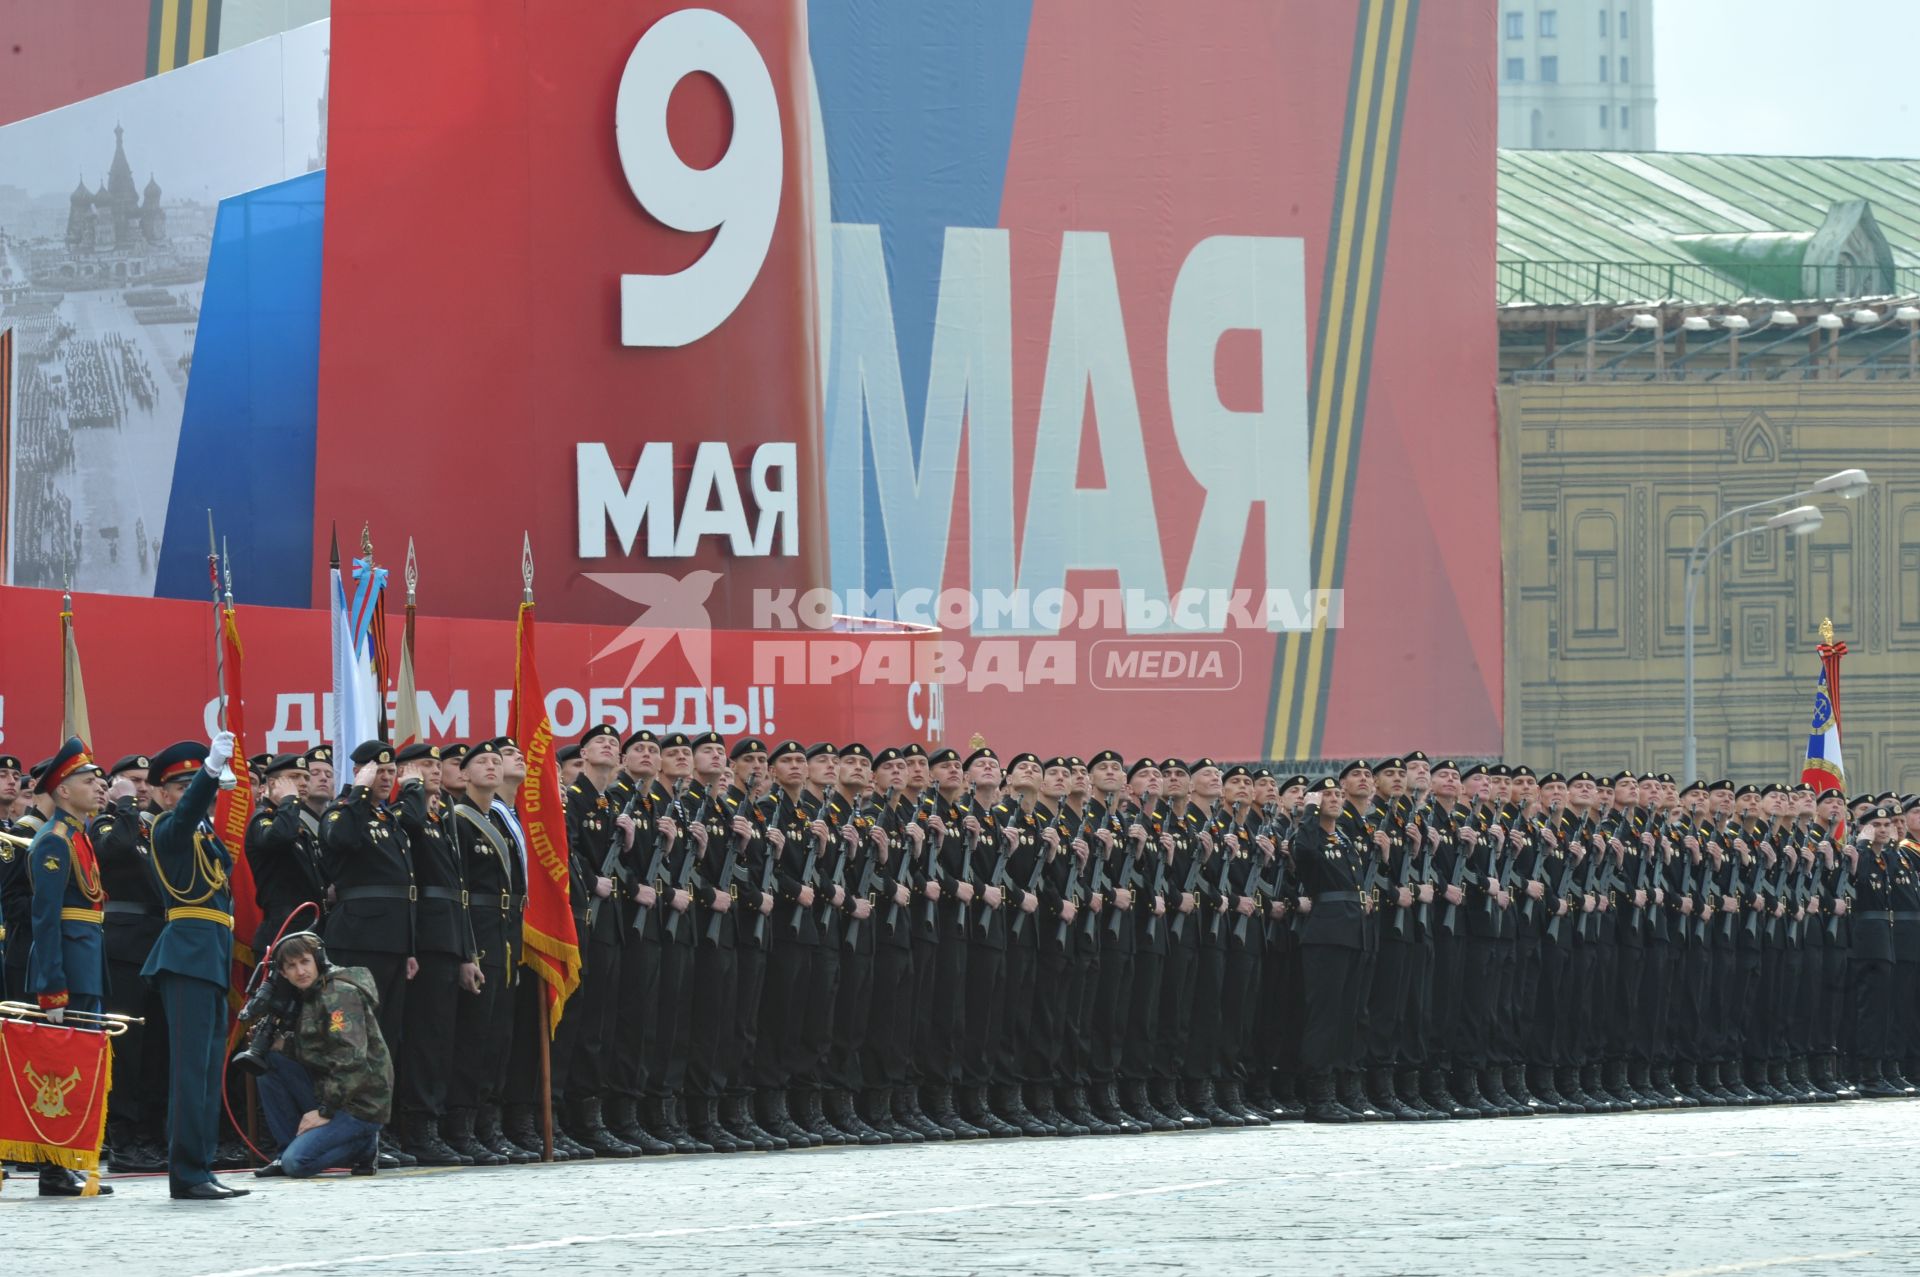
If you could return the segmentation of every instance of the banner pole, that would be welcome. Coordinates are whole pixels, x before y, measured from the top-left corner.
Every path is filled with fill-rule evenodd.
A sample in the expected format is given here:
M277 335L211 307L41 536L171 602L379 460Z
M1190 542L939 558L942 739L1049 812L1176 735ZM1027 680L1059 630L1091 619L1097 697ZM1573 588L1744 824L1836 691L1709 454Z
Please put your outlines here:
M540 1010L538 1031L539 1043L539 1100L543 1146L543 1161L550 1163L554 1161L554 1120L551 1087L551 1057L549 1007L545 990L535 990Z

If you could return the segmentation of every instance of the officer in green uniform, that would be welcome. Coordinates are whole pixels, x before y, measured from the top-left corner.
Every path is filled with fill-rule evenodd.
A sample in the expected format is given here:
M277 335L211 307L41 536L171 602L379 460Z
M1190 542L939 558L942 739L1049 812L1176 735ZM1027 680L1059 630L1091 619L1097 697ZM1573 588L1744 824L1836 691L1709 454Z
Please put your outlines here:
M206 746L184 741L154 755L148 779L161 814L152 827L152 861L167 907L167 922L141 973L157 984L167 1015L170 1047L169 1178L172 1198L184 1200L226 1200L249 1192L219 1183L212 1170L220 1126L222 1069L233 944L232 857L216 835L209 819L222 772L234 753L234 735L222 730Z
M27 988L51 1022L61 1024L68 1011L97 1015L102 1011L105 980L103 889L98 863L83 825L101 809L105 796L105 778L79 737L69 738L37 780L37 792L52 799L52 812L23 854L32 886L32 946L29 958ZM40 1169L40 1196L81 1196L86 1178L69 1169L47 1164ZM98 1193L112 1192L103 1184Z

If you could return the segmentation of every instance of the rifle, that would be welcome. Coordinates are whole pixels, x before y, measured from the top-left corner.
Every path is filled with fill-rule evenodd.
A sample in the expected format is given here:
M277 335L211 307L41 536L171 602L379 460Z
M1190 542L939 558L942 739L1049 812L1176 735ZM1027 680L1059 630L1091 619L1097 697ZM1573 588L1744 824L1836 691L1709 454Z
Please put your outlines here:
M939 877L939 842L929 836L924 842L924 867L923 892L926 885ZM938 814L938 791L929 791L923 798L916 816L920 818L930 818ZM922 922L930 932L937 927L938 900L927 898L925 904Z
M890 862L897 868L896 881L907 885L911 888L909 848L904 845L890 845L888 852ZM891 819L895 827L888 831L890 842L899 832L896 804L897 789L891 786L882 798L880 819L875 824ZM890 929L896 929L900 926L901 907L895 899L890 899L885 925Z
M1234 855L1226 845L1227 831L1216 836L1215 855L1220 863L1219 874L1214 886L1215 893L1221 897L1223 902L1231 897L1231 874ZM1218 908L1207 912L1205 924L1205 934L1217 942L1221 929L1222 916ZM1231 811L1226 814L1229 833L1231 830Z
M1004 837L1006 831L1001 830L1002 837L997 859L986 885L997 888L1002 892L1002 906L1006 904L1006 895L1011 885L1007 875L1007 869L1011 853ZM992 927L993 909L986 907L984 901L978 926L982 939L990 935Z
M613 888L608 898L618 900L622 894L624 880L620 870L620 863L628 847L616 829L600 867L598 876L612 880ZM587 926L590 933L595 923L602 903L601 898L596 894L590 896L587 913ZM640 795L637 780L619 814L624 817L630 817L635 803Z
M756 884L760 896L771 895L774 889L777 864L779 853L769 845L763 857L760 876ZM751 914L752 921L750 939L755 947L765 947L767 940L767 925L770 914L760 912L757 898ZM778 828L782 807L790 801L782 791L775 796L772 809L767 814L766 825L768 829Z
M956 882L973 882L973 858L980 834L963 830L961 861ZM955 912L954 920L963 936L968 923L969 903L959 899L957 891L953 903ZM975 800L975 787L970 784L959 808L963 820L972 813Z
M1088 842L1088 858L1091 869L1086 903L1090 906L1093 899L1103 893L1108 885L1105 873L1103 854L1096 854L1094 845ZM1090 800L1082 811L1079 827L1069 843L1070 852L1072 842L1086 842L1089 825L1094 823L1093 810L1096 800ZM1076 915L1075 922L1083 935L1090 939L1094 936L1093 921L1095 916L1090 908ZM1064 945L1067 938L1069 924L1062 922L1057 940ZM1077 876L1078 870L1077 865L1070 870L1069 883ZM1075 898L1076 909L1083 902ZM1102 821L1106 818L1102 804Z
M1203 866L1201 857L1196 853L1192 855L1187 876L1179 895L1196 894L1196 912L1198 911L1197 890ZM1170 938L1176 942L1184 940L1185 924L1190 914L1176 912L1170 931Z
M1831 910L1827 922L1827 933L1830 940L1838 941L1840 932L1840 925L1843 920L1851 917L1851 906L1856 894L1852 880L1853 871L1843 848L1836 848L1835 858L1836 866L1835 888L1833 894L1835 901L1846 900L1850 911L1844 915Z
M870 850L862 857L862 876L852 899L856 900L865 899L872 905L877 894L875 856ZM846 948L852 951L857 945L861 920L856 916L849 916L843 935ZM863 834L860 823L861 818L868 809L871 798L864 792L850 816L850 825ZM844 874L846 853L843 845L841 863L836 868L836 877ZM861 840L857 836L856 846Z
M1149 843L1151 847L1155 871L1150 894L1153 899L1164 901L1167 884L1166 871L1169 866L1162 848L1152 838L1152 828L1148 827ZM1162 917L1149 908L1146 915L1147 923L1145 939L1150 944L1157 940ZM1141 816L1143 824L1149 817L1142 807Z
M1455 815L1456 810L1446 812L1446 840L1454 846L1455 853L1447 885L1449 890L1462 888L1471 849L1458 845L1460 832ZM1458 935L1458 905L1449 900L1442 911L1441 924L1442 931L1450 937Z
M819 907L818 893L819 873L817 849L811 830L811 825L822 819L828 800L827 794L822 793L815 801L810 812L803 821L805 844L804 858L800 880L802 886L816 888L816 904L812 906L795 903L790 919L790 924L798 933L807 909ZM781 799L786 800L784 792Z
M690 890L699 850L693 846L689 837L677 879L670 887L671 891ZM676 940L686 913L669 908L663 926L663 939L668 941ZM689 782L684 778L676 784L672 802L669 809L670 815L677 812L676 823L680 823L684 815L684 795ZM691 823L704 823L713 797L710 791L705 794L692 822L680 825L682 829L690 828Z
M1272 896L1262 889L1266 865L1257 860L1250 870L1246 885L1248 894L1255 902L1255 916L1261 916ZM1260 827L1249 833L1254 845L1248 854L1253 857L1261 854L1258 845L1259 837L1271 837L1272 828L1278 817L1277 804L1269 803L1262 808ZM1246 915L1236 915L1230 939L1245 945L1250 939L1252 918ZM1276 862L1280 859L1277 854L1273 858Z
M726 892L732 901L738 903L738 893L735 883L740 855L751 842L751 835L739 835L730 833L725 854L714 884L715 893ZM727 915L714 910L708 921L706 936L707 942L717 944L720 938L723 921Z
M1026 894L1037 894L1036 890L1051 855L1043 844L1036 853L1034 866L1022 891ZM1011 939L1017 940L1023 935L1026 923L1030 915L1023 910L1018 910L1013 914L1009 933Z
M1145 814L1135 805L1133 821L1125 821L1126 811L1117 803L1109 815L1118 843L1125 848L1120 878L1117 885L1117 890L1126 890L1138 897L1144 875L1138 864L1138 853L1145 847L1144 843L1139 847L1132 846L1132 839L1124 833L1128 824L1138 822L1144 826ZM1109 912L1106 922L1107 934L1117 942L1128 914L1116 908Z

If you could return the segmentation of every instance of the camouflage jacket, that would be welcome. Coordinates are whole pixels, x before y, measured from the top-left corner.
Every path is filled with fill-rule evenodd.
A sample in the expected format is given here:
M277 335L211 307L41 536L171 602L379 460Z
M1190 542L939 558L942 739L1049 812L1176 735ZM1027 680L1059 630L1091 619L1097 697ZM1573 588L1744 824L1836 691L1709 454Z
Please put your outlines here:
M344 1111L367 1122L385 1124L391 1115L394 1069L376 1018L378 1000L375 982L366 968L346 967L332 969L306 994L288 1052L308 1070L322 1116Z

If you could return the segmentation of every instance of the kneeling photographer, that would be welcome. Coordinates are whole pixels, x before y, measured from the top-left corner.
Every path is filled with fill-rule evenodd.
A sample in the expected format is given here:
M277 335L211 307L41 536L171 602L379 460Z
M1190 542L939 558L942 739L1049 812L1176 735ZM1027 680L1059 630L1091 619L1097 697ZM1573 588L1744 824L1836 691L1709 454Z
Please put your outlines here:
M258 1074L258 1090L267 1125L280 1148L279 1158L256 1175L307 1178L331 1166L349 1165L355 1174L372 1174L377 1163L379 1132L391 1114L393 1066L377 1020L378 999L374 980L364 968L332 968L317 935L300 933L283 937L272 952L269 977L249 1002L242 1018L254 1026L248 1045L235 1062Z

